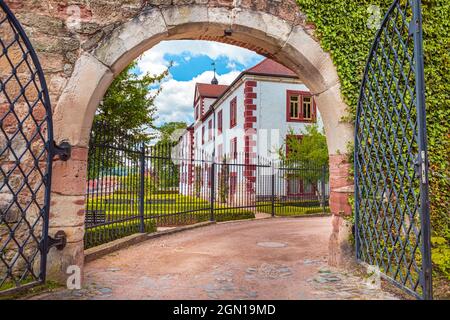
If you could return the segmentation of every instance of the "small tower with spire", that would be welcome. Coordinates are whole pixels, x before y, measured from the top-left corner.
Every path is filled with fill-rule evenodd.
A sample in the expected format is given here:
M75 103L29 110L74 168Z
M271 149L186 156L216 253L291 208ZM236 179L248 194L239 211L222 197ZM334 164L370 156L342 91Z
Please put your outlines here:
M214 74L214 76L211 82L212 85L218 85L219 83L216 77L216 64L217 63L213 62L212 63Z

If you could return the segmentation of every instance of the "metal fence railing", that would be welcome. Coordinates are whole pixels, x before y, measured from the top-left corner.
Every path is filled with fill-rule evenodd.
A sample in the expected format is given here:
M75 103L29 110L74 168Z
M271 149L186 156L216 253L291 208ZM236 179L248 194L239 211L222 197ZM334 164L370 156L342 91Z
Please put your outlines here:
M85 246L90 247L111 241L131 234L154 231L159 227L174 227L208 221L224 221L256 218L255 214L265 214L275 216L291 216L329 212L328 203L329 194L328 175L328 168L296 163L275 163L258 157L249 161L247 155L239 154L216 159L200 152L189 158L178 157L176 149L170 144L159 144L149 146L122 138L117 142L105 136L93 136L91 140L86 201Z

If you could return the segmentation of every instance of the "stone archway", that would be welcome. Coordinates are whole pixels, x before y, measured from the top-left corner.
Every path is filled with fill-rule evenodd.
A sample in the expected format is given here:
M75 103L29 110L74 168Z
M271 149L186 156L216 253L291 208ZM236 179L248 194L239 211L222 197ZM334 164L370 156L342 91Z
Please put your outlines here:
M135 16L120 22L110 34L94 45L92 49L79 51L69 81L60 87L60 92L53 92L55 138L57 142L68 141L73 147L72 158L67 162L56 162L54 166L50 228L50 235L63 228L68 236L68 245L62 252L52 250L49 256L49 276L58 279L65 279L65 271L69 265L83 266L84 200L89 134L96 109L106 90L119 72L142 53L163 40L186 39L219 41L248 48L275 60L295 71L316 97L319 109L323 117L330 155L331 210L335 216L333 227L334 232L330 241L332 248L337 249L339 232L342 222L341 215L349 212L346 192L352 183L348 178L349 166L346 160L347 144L353 140L353 126L341 121L347 107L341 97L337 73L329 55L322 50L293 0L285 1L273 0L269 1L233 1L199 0L195 1L177 1L188 5L164 5L174 1L146 1L147 5L140 8ZM331 255L334 262L338 251L334 250ZM93 36L84 41L95 41Z

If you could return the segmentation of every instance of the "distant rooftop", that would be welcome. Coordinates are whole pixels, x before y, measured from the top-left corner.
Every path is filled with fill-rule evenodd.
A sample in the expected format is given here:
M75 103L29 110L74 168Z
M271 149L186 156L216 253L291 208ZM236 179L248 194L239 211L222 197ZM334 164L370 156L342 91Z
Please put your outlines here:
M224 95L226 94L227 90L231 87L245 75L252 75L271 76L289 78L299 78L296 74L288 68L270 59L267 58L262 61L256 65L242 72L234 81L230 86L224 85L211 84L203 83L197 83L196 87L201 97L214 98L218 100Z
M294 78L298 77L295 73L286 67L270 59L267 58L262 61L256 65L242 72L240 76L236 80L247 74L257 75L276 76ZM197 86L200 96L204 97L213 98L219 98L227 90L229 86L225 85L212 84L202 83L197 83Z
M200 96L204 97L213 98L217 98L219 97L227 90L228 86L226 85L219 85L211 84L197 83L197 88Z

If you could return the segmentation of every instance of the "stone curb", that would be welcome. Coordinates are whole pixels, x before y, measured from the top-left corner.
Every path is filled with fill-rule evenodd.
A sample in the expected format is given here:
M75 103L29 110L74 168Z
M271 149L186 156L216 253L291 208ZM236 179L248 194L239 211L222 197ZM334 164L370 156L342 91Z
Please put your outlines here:
M191 230L216 224L215 222L205 222L197 224L175 228L174 229L157 232L153 233L137 234L132 235L119 239L113 241L105 244L100 245L96 247L85 250L85 263L91 262L104 256L117 251L142 242L152 239L158 238L167 235L175 234L181 232Z

